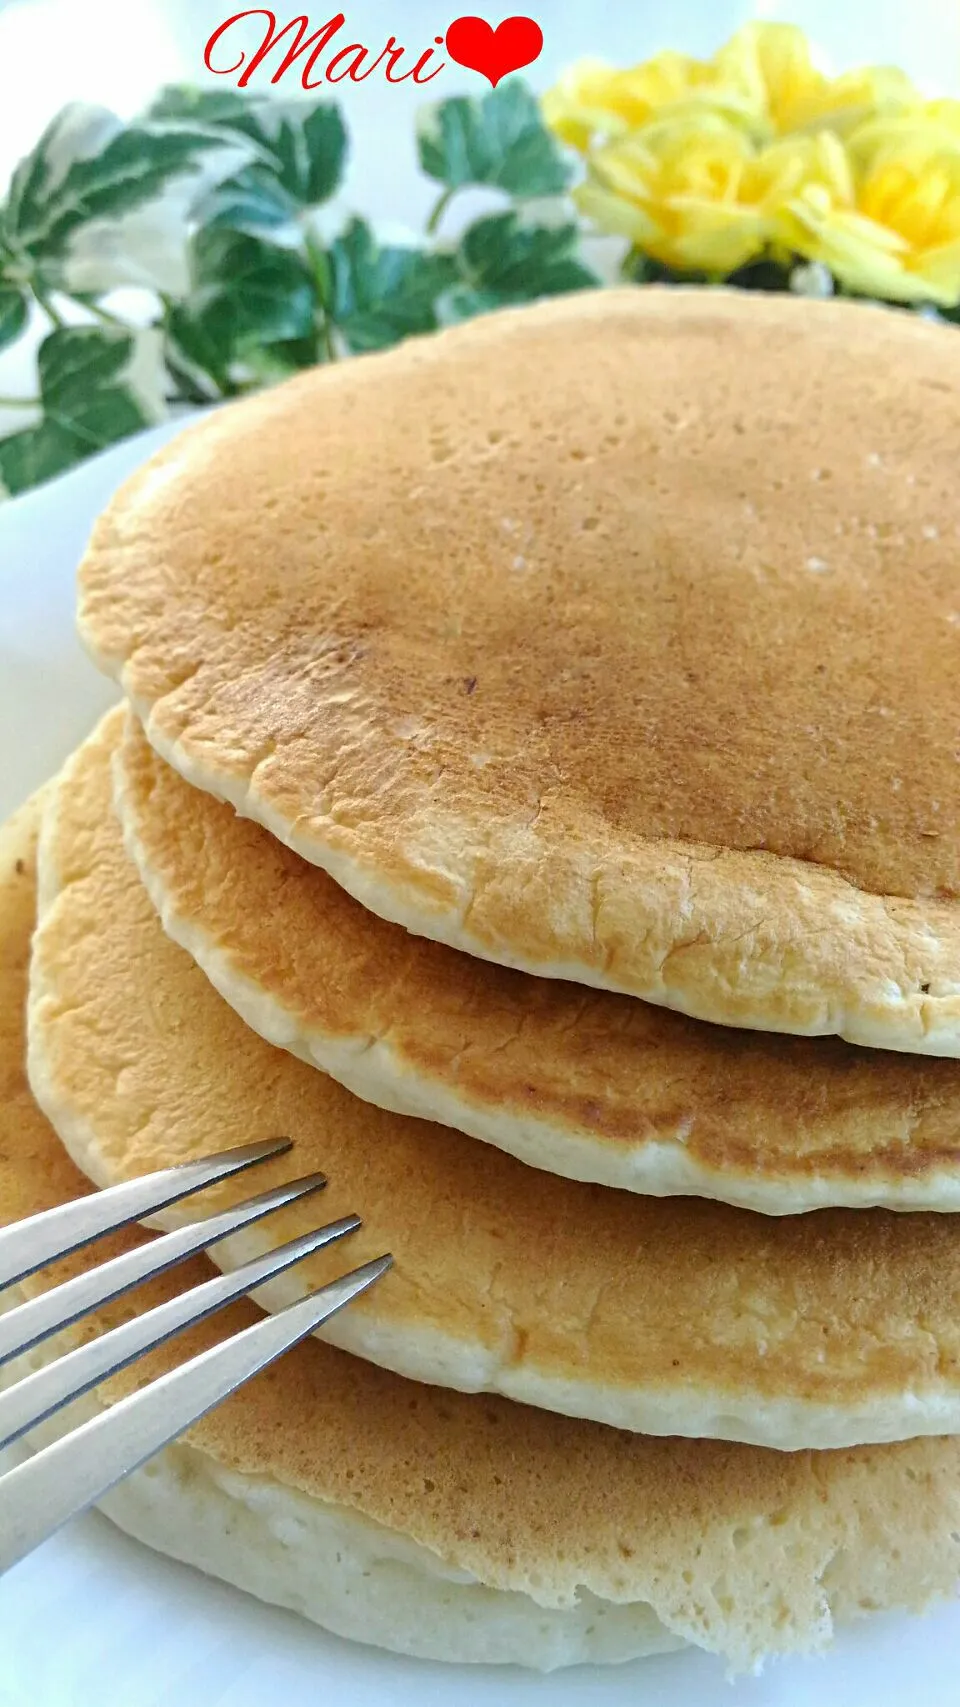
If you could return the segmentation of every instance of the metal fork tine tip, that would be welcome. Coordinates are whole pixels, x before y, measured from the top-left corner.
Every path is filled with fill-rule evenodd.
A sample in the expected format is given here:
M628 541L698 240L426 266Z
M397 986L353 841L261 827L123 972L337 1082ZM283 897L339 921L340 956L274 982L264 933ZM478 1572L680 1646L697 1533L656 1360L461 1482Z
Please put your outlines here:
M358 1229L361 1219L354 1214L302 1235L229 1272L182 1293L74 1349L0 1393L0 1448L7 1446L49 1416L146 1353L280 1274L320 1248Z
M0 1229L0 1290L111 1231L150 1215L210 1185L291 1149L291 1140L284 1138L259 1141L122 1183Z
M324 1187L325 1175L315 1173L270 1189L227 1210L192 1223L164 1236L152 1239L47 1291L0 1316L0 1366L95 1309L271 1213Z
M386 1255L367 1263L275 1315L264 1318L123 1399L0 1479L0 1571L15 1563L69 1519L103 1496L109 1489L373 1283L391 1266L392 1257Z

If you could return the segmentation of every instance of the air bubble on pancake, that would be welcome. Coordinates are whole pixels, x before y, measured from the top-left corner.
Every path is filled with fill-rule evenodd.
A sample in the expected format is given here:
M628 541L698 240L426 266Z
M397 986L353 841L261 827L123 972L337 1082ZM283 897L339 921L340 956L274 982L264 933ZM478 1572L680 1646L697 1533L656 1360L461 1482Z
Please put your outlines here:
M421 719L413 716L408 716L393 720L391 727L394 734L400 739L406 741L415 739L419 735L423 733L423 725Z

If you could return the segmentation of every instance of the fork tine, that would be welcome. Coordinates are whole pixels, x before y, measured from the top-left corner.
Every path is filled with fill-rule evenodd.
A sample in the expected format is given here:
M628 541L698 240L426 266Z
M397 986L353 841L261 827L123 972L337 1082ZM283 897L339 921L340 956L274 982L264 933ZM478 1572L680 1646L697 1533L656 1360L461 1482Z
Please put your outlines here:
M323 1246L356 1230L362 1223L355 1214L289 1241L231 1273L223 1274L186 1291L77 1348L0 1393L0 1449L93 1386L190 1325L201 1322L224 1305L249 1292Z
M85 1272L0 1316L0 1366L94 1309L191 1256L279 1208L326 1186L326 1177L318 1172L267 1191L219 1214L207 1217L149 1242Z
M265 1318L135 1392L0 1478L0 1571L10 1567L63 1524L97 1500L124 1477L369 1286L391 1265L387 1254L360 1267L276 1315Z
M205 1187L268 1158L283 1154L292 1147L290 1139L280 1138L240 1146L202 1160L183 1164L126 1182L38 1214L0 1230L0 1290L107 1233L153 1213Z

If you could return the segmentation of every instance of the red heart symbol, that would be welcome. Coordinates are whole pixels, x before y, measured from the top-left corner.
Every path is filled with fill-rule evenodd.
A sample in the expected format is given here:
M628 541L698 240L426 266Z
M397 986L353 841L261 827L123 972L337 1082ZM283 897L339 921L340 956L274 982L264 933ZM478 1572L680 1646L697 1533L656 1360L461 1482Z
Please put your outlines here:
M453 21L446 34L445 43L447 51L454 61L485 76L494 87L504 76L533 62L539 55L543 46L543 32L534 19L526 16L513 16L503 20L495 30L486 20L475 16L463 16Z

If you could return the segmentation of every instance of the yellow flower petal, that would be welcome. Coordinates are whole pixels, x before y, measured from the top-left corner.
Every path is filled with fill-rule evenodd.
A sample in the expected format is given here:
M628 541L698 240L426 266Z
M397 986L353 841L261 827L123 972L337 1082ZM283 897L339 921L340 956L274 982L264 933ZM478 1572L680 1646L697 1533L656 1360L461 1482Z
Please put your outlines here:
M923 103L909 78L895 67L864 67L831 79L814 65L805 35L797 26L771 22L753 22L741 28L715 56L714 64L723 79L740 88L767 118L771 131L781 134L827 127L842 135L878 111L917 109Z
M925 133L914 123L908 132L875 124L850 149L852 175L848 193L840 194L824 182L807 182L775 216L778 235L806 257L828 265L846 288L883 299L910 302L932 301L946 307L960 301L960 150L944 144L938 125L928 124Z
M675 197L666 207L667 224L658 240L657 257L682 269L727 275L744 265L762 251L766 238L766 222L755 208L726 205L722 207L690 197Z
M920 116L947 132L960 135L960 99L941 99L925 103L920 110Z
M918 110L921 104L919 94L904 73L889 67L866 67L810 88L794 105L791 115L791 129L824 128L844 137L862 124L880 114L894 115Z
M594 136L620 134L644 116L633 113L622 97L622 73L598 60L586 59L570 67L557 84L543 96L541 105L546 123L561 139L582 151L586 150Z
M760 111L742 87L726 80L712 63L668 50L635 67L617 70L596 59L585 59L573 65L541 100L545 121L559 138L586 154L594 144L623 135L642 126L659 115L678 115L715 112L727 121L753 130L761 121Z
M925 252L922 265L922 276L925 282L939 293L936 299L944 306L953 306L960 295L960 234L950 241Z
M799 169L785 153L765 170L763 156L742 129L715 114L658 119L627 138L592 153L588 183L575 193L578 206L607 231L627 235L648 254L675 268L723 275L763 251L771 230L766 209L773 183L782 180L794 185Z
M648 239L656 234L657 226L638 204L604 189L601 184L588 180L573 190L573 199L579 211L595 222L598 228L609 234L627 237L638 247L645 247Z

